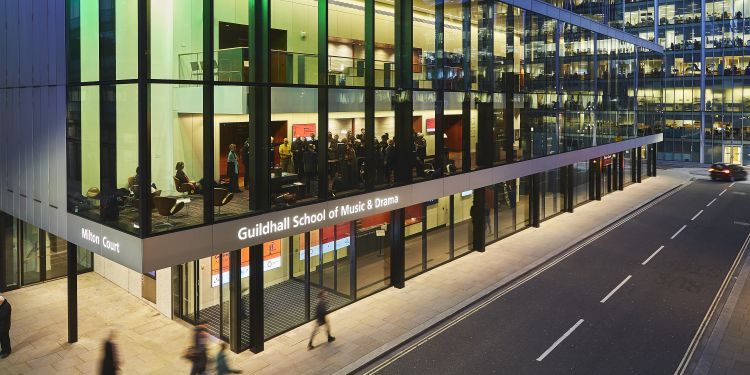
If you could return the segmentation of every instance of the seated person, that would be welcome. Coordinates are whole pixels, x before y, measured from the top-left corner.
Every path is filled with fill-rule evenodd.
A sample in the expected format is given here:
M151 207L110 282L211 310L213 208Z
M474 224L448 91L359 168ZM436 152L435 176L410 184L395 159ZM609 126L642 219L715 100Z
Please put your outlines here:
M175 177L178 182L182 185L188 185L190 188L190 194L199 194L202 190L201 184L197 182L191 181L184 171L184 163L181 161L176 164L176 172Z
M130 180L128 188L133 194L137 195L137 191L136 191L135 187L139 185L140 173L140 166L136 167L136 172L135 176L133 176L132 180L132 184ZM155 184L156 183L152 183L151 186L151 192L153 193L157 191L158 191L158 189Z

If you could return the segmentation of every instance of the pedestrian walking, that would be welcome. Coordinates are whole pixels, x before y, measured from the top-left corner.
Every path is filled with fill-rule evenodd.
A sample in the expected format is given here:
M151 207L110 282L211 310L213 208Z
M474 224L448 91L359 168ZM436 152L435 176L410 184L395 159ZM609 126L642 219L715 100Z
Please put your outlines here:
M11 306L9 302L2 296L0 296L0 358L4 358L8 357L11 353L11 343L9 334L11 326Z
M194 327L194 333L193 342L184 355L185 358L191 361L192 365L190 375L202 375L206 373L207 362L207 351L205 343L208 335L206 322L202 321Z
M114 343L115 334L112 330L104 343L104 353L100 375L114 375L119 373L119 362L116 347Z
M236 374L240 374L243 372L235 369L231 369L228 365L226 357L226 352L227 344L223 342L220 345L220 349L216 357L216 371L217 375Z
M316 307L316 315L315 313L316 320L314 328L311 335L310 340L308 344L308 350L314 349L313 342L314 338L316 335L319 328L324 325L326 326L327 340L329 342L335 341L335 337L331 336L331 327L330 322L327 316L328 314L328 307L326 299L326 292L321 290L318 295L318 303Z

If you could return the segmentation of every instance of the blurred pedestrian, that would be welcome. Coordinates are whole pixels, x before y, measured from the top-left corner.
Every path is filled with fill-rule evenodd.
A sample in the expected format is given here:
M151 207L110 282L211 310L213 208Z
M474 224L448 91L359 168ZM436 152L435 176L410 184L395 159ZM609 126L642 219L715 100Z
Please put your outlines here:
M220 345L220 349L216 357L216 371L217 375L238 374L242 373L242 371L234 369L231 369L228 365L226 357L226 351L227 345L224 341Z
M328 314L328 307L326 299L326 291L321 290L318 295L318 303L316 307L316 312L315 316L316 318L315 325L310 338L308 345L308 350L314 349L313 342L314 338L319 328L324 325L326 326L327 340L329 342L335 341L335 337L331 336L331 327L330 322L327 316Z
M206 373L207 361L207 351L205 343L207 339L208 332L207 331L207 322L202 321L194 327L194 333L193 342L184 355L185 358L191 361L192 365L190 375L202 375Z
M116 347L114 342L115 333L113 329L104 343L104 356L102 361L101 374L104 375L114 375L119 373L119 362Z
M11 306L9 302L2 296L0 296L0 358L4 358L8 357L11 353L11 343L9 333L11 326Z

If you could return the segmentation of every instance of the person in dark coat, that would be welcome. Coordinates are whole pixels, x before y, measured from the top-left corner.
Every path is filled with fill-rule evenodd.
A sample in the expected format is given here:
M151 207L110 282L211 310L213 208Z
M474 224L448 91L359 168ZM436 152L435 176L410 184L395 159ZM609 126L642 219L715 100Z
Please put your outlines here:
M295 141L293 142L292 147L292 153L293 163L295 170L295 174L299 175L303 172L303 156L305 148L305 142L300 138L302 137L297 137Z
M397 156L396 151L394 144L394 139L388 139L388 145L385 150L385 163L386 179L387 183L392 184L393 182L393 172L395 168L397 160Z
M316 319L314 327L308 345L308 350L314 349L313 341L320 327L324 325L326 326L327 340L329 343L335 341L335 337L331 335L331 331L330 322L327 316L328 314L328 307L326 299L326 291L321 290L318 295L318 303L316 307L315 317Z
M101 374L104 375L116 375L119 371L119 362L116 347L114 343L114 338L115 334L114 331L111 331L109 336L106 340L104 344L104 356L102 361Z
M0 358L5 358L9 356L11 352L11 343L9 334L11 326L11 306L9 302L2 296L0 296Z
M307 194L310 194L312 190L311 184L315 177L317 169L317 154L313 144L309 144L307 149L303 155L303 167L305 178L305 189Z
M208 360L207 355L206 341L208 336L207 323L205 322L201 322L194 327L194 340L193 345L190 349L189 358L192 363L191 371L190 375L201 375L206 374L206 369Z

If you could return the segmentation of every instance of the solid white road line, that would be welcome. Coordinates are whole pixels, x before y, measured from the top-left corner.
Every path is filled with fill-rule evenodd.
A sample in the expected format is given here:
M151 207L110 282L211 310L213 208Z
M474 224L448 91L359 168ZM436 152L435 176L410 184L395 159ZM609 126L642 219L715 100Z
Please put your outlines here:
M681 231L683 231L686 227L686 225L683 225L676 233L672 235L670 239L673 239L679 235Z
M692 221L694 220L704 212L705 211L701 210L691 218L691 222Z
M734 186L736 183L737 182L734 182L729 185L730 188Z
M645 265L655 256L665 247L662 245L652 254L643 262L642 261L642 265Z
M717 199L715 198L705 206L707 207L711 206Z
M727 190L728 189L725 189L720 193L717 195L722 196Z
M601 300L600 303L605 303L613 294L617 292L617 290L621 288L632 276L633 275L628 275L621 283L617 285L614 289ZM662 248L658 249L661 250L661 249Z
M572 327L559 338L544 352L535 360L540 362L549 354L564 340L571 334L572 334L574 330L578 328L584 321L583 319L579 319Z

